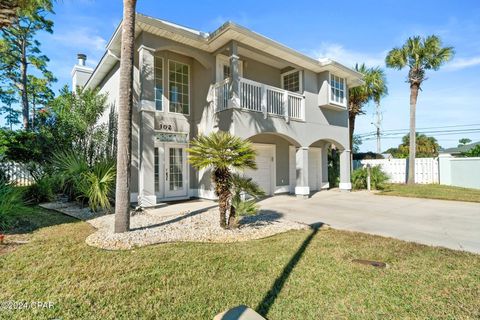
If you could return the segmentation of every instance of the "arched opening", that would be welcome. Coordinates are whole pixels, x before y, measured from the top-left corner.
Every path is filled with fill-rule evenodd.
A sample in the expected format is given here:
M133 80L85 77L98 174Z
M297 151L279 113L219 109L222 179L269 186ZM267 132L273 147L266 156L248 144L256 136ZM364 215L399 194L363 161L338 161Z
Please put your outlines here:
M319 190L339 187L342 189L350 189L350 153L340 142L327 138L325 139L320 139L312 143L309 147L309 151L308 162L309 166L308 170L310 191L319 191Z
M252 143L257 153L257 170L249 170L245 171L245 175L252 177L268 195L272 195L282 193L290 193L294 192L296 181L295 153L300 144L292 138L279 133L261 133L248 138Z

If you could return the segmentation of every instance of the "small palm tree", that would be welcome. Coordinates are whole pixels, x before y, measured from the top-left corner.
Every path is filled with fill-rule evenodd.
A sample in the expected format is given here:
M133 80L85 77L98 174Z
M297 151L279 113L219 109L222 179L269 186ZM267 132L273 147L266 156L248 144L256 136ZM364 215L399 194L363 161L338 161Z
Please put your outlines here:
M256 154L250 142L234 136L227 132L218 131L207 136L201 135L191 142L191 146L188 150L189 154L188 158L192 166L198 169L212 168L212 178L215 188L215 193L219 199L220 225L223 229L227 227L226 219L227 211L231 197L232 179L232 170L256 169L255 158Z
M409 70L407 81L410 85L410 132L408 180L407 184L414 184L415 171L416 131L415 116L418 93L421 88L423 81L427 79L425 76L426 70L438 70L440 66L451 59L454 55L454 51L453 47L442 47L442 43L439 37L432 35L425 38L418 36L408 38L406 42L402 47L392 49L388 54L386 58L386 66L392 68L400 70L407 66Z
M229 217L228 218L228 224L229 228L236 228L238 224L237 223L237 215L255 215L258 211L258 206L255 200L260 197L265 196L265 193L256 182L254 182L252 178L241 176L238 174L232 174L232 197ZM252 197L255 199L242 200L242 195L247 195Z
M379 67L368 68L364 63L360 65L356 64L354 70L364 75L364 85L352 88L349 91L349 123L350 145L350 150L353 150L353 137L355 126L356 115L365 114L363 107L371 100L378 104L380 103L380 99L388 93L386 78L384 70Z

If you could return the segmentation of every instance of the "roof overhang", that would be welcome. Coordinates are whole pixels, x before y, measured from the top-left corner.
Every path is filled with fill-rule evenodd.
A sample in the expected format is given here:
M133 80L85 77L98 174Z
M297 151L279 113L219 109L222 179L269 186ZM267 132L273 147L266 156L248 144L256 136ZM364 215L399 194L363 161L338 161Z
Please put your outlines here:
M329 71L347 79L348 87L354 87L364 84L362 74L355 71L331 59L324 59L320 60L312 58L235 23L231 22L226 22L219 28L210 34L137 13L136 18L135 38L142 32L145 32L164 37L183 44L191 46L212 53L220 49L226 45L231 41L236 41L241 44L245 44L269 55L281 59L299 67L318 73L326 71ZM96 87L116 63L120 56L121 40L121 22L106 46L107 50L86 85L86 87Z

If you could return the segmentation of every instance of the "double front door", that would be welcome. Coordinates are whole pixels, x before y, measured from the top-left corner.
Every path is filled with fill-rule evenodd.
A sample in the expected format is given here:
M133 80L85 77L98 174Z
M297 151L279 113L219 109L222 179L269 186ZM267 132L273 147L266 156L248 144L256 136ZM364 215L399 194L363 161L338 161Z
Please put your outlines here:
M154 169L154 173L155 191L157 198L161 199L166 198L186 197L188 194L188 177L187 168L186 145L180 144L162 143L155 146Z

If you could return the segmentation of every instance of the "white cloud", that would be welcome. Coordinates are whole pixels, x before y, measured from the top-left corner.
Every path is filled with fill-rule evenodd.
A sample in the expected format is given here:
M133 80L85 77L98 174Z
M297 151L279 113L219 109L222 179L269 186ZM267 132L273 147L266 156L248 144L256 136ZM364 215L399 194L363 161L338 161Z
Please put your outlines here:
M64 30L58 31L52 35L53 40L62 42L62 46L70 48L75 48L80 50L85 49L85 50L101 52L105 50L105 48L107 41L102 37L97 34L94 29L83 27L85 28L76 28L68 30Z
M454 58L450 63L445 66L447 70L452 70L454 71L463 69L480 65L480 56L474 56L476 57L464 58Z
M346 49L343 45L336 43L331 43L323 42L319 48L310 51L310 55L319 59L327 58L332 59L346 65L347 66L351 67L358 63L364 63L368 66L384 66L384 58L387 52L382 52L374 54L362 52Z

